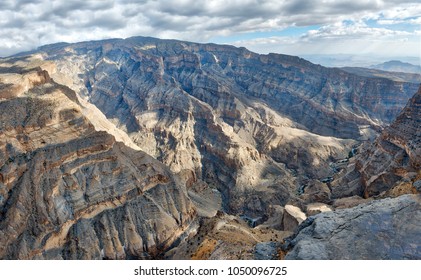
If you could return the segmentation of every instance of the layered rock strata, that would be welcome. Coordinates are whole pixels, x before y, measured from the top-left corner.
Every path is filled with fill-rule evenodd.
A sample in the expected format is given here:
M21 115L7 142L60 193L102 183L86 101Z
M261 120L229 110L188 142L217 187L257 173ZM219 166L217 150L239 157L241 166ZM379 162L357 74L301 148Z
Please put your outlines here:
M362 147L362 151L340 175L338 180L334 183L333 192L335 197L340 197L354 195L359 195L366 198L376 196L398 196L407 193L419 193L420 191L417 185L421 178L421 87L416 94L411 98L406 106L393 123L383 131L373 144L367 144Z
M195 209L187 196L185 185L162 164L143 152L131 149L106 132L96 131L94 127L82 113L83 109L74 91L52 80L47 69L51 71L51 64L29 57L16 60L2 60L0 78L0 110L1 114L0 131L0 259L106 259L153 258L170 248L177 239L191 226L196 214Z

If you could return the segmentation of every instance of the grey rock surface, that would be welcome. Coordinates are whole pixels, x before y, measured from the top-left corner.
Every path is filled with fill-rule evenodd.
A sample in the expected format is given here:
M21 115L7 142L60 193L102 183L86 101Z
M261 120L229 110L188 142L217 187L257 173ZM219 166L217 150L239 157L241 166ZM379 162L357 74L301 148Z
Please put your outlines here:
M352 208L322 213L311 217L302 223L297 233L287 241L287 246L292 246L285 259L319 259L323 260L336 259L421 259L421 197L417 195L404 195L396 198L388 198L375 201Z
M257 244L256 243L255 249L254 256L256 260L274 260L278 259L278 244L275 242L262 242Z

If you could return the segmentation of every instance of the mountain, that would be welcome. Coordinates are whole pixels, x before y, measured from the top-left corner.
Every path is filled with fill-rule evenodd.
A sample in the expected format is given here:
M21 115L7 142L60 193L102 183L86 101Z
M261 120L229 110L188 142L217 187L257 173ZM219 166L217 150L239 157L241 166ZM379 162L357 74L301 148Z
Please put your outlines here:
M373 144L366 143L361 148L361 152L351 161L350 165L338 174L338 179L334 181L331 187L333 197L340 198L333 204L340 205L339 201L346 202L351 208L324 213L307 219L291 237L287 238L284 247L286 259L421 259L421 245L419 238L421 231L421 126L421 86L418 91L409 101L407 105L392 124L384 130ZM366 198L357 200L359 196ZM377 201L371 201L373 197Z
M421 74L417 73L393 72L386 71L374 69L359 67L342 67L341 69L347 72L355 74L361 76L365 77L378 78L384 78L395 81L400 82L421 83Z
M415 65L397 60L392 60L380 64L374 65L369 66L369 68L393 72L397 72L412 73L421 74L421 66L417 65Z
M129 148L104 131L97 131L94 126L83 114L83 106L79 103L75 92L66 86L56 83L49 75L55 71L53 63L27 57L23 58L1 60L0 89L0 251L0 259L90 259L153 258L171 246L193 223L196 213L182 181L171 173L164 165L143 152Z
M44 46L37 50L0 61L1 150L0 181L1 220L0 224L1 258L124 259L166 258L179 259L221 259L262 258L262 252L269 250L275 259L282 240L293 233L310 216L370 202L374 197L365 195L360 179L350 188L345 173L361 178L359 171L350 167L363 158L368 143L383 133L397 117L418 88L418 84L356 75L336 68L326 68L297 57L276 54L262 55L231 46L136 37Z
M357 140L371 138L396 117L418 86L411 83L396 82L385 79L371 79L350 74L338 69L325 68L296 57L275 54L259 55L242 48L139 37L122 40L113 40L44 46L37 53L57 64L58 72L67 78L53 77L76 91L84 99L99 109L119 129L126 132L136 145L168 166L174 173L183 173L193 183L204 183L211 189L217 189L222 195L223 209L232 214L248 213L256 218L262 215L270 204L284 204L295 195L298 186L333 175L329 163L346 157Z
M379 196L396 196L407 193L418 193L421 189L421 173L420 169L421 165L420 159L421 151L419 144L421 140L421 86L418 91L409 101L407 105L392 124L383 130L379 137L371 144L362 145L361 152L352 162L348 168L343 170L338 176L340 178L334 183L335 187L331 191L337 196L352 195L354 194L366 197Z

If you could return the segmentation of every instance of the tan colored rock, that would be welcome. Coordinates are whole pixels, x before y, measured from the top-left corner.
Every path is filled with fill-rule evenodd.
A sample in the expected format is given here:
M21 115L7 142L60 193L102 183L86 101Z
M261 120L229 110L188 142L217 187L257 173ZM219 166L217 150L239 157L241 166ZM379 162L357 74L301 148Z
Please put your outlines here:
M312 216L320 213L332 211L332 209L330 206L323 203L312 203L307 205L306 212L308 216Z
M321 182L317 180L310 180L304 190L304 192L300 197L304 202L309 203L317 203L315 202L324 203L329 203L331 200L331 192L327 184Z
M421 127L418 122L421 118L421 86L417 93L411 98L406 106L391 125L383 130L381 134L373 144L367 144L362 146L359 155L355 158L354 163L350 165L346 173L338 181L338 188L333 188L334 196L341 197L355 195L364 196L365 198L377 196L396 196L420 191L410 183L417 180L416 176L421 167Z
M305 213L303 213L301 209L295 206L291 205L285 205L283 219L283 230L286 231L290 231L292 232L296 230L299 224L301 224L305 219L306 221L307 217Z
M33 71L31 67L42 65L43 61L31 60L25 64L19 64L25 73L31 73L31 84L18 96L8 96L0 102L1 117L0 122L0 205L2 212L0 227L0 259L102 259L151 258L166 251L191 225L196 215L195 209L187 195L185 185L164 165L143 152L134 150L115 140L114 136L102 131L97 131L84 115L75 93L66 87L46 78L48 74L44 71Z
M267 221L266 221L260 226L263 226L271 228L278 230L282 230L283 228L283 223L284 207L283 207L279 205L271 205L268 209L268 214L267 212L268 217Z
M361 204L366 203L373 200L372 198L366 199L363 198L359 196L351 196L353 197L348 197L337 199L334 201L333 206L335 209L339 209L350 208L357 206Z

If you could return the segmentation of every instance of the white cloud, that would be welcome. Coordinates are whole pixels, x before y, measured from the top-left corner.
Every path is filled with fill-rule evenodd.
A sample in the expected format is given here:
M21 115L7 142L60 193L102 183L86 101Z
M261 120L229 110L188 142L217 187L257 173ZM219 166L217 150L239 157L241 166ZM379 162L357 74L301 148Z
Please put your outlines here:
M8 55L21 51L32 49L39 45L61 41L75 42L76 41L141 35L204 42L216 37L227 37L240 34L266 31L278 31L291 26L310 26L317 25L322 27L310 32L299 38L267 38L244 42L246 46L253 45L258 52L266 52L276 44L291 45L291 42L310 42L314 45L319 42L365 38L372 39L376 36L385 40L395 36L407 36L410 43L415 33L387 29L388 25L400 23L420 24L421 5L417 1L397 0L292 0L179 0L175 1L165 0L105 0L101 1L81 0L5 0L0 2L0 56ZM368 20L375 20L386 28L372 28L363 24ZM351 21L353 25L345 25L345 21ZM280 48L273 48L273 52Z

